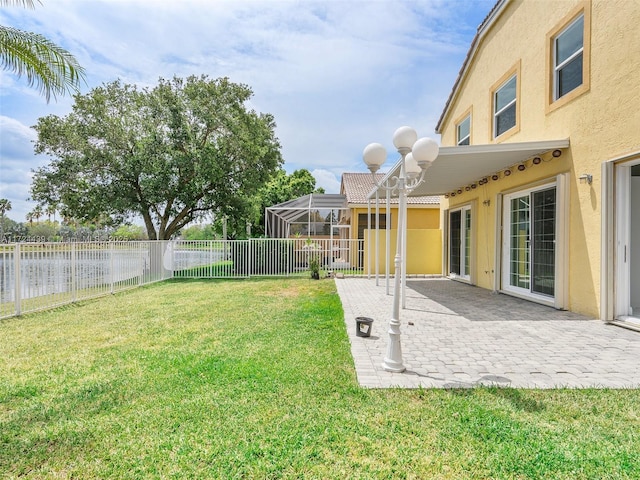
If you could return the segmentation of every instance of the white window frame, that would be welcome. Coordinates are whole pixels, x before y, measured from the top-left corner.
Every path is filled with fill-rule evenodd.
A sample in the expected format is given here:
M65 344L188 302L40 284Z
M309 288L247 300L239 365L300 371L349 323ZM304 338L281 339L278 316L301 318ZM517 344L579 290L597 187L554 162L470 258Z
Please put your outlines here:
M465 145L470 145L471 125L471 113L463 118L460 122L456 124L456 140L458 146ZM469 125L469 130L466 136L460 138L460 128L467 120ZM467 140L469 141L466 143L461 143Z
M517 126L518 121L517 114L518 84L517 72L512 75L497 88L493 92L493 138L498 138ZM516 83L515 88L515 94L513 99L499 110L496 110L497 106L497 99L498 93L509 83L515 78ZM498 116L515 104L515 117L514 124L507 129L503 133L498 133Z
M585 39L584 30L584 24L585 18L584 13L579 15L557 34L553 38L553 66L554 70L553 75L553 100L556 101L572 92L584 84L584 73L581 83L561 96L559 91L560 85L559 80L559 76L564 67L570 63L579 56L583 56L583 65L584 63L584 43ZM557 42L573 25L582 19L583 23L583 38L581 47L571 54L569 57L559 64L557 62Z

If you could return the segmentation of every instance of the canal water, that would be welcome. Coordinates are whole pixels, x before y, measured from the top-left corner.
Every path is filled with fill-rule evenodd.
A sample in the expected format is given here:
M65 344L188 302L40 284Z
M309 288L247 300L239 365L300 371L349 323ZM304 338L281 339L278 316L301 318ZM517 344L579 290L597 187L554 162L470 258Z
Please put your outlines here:
M98 249L70 251L72 250L23 252L20 256L19 269L19 286L21 299L93 288L129 282L133 285L143 283L151 277L167 278L173 270L178 270L210 264L223 258L223 252L200 250L175 249L169 244L159 249L136 248ZM0 303L16 301L16 273L15 254L10 251L0 252Z

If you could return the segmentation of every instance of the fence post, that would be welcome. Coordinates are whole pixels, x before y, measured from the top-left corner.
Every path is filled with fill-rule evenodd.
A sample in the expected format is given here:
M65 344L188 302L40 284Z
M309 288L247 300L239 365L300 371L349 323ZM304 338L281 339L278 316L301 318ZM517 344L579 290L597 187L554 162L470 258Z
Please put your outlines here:
M113 294L115 293L114 284L115 271L114 260L114 256L113 241L109 241L109 246L110 268L110 293Z
M173 278L175 270L176 261L176 257L177 247L179 242L176 240L167 240L168 245L170 245L171 251L171 262L170 269L168 269L170 273L168 277L163 275L163 280L169 278Z
M147 251L151 251L148 245L148 241L145 242L141 241L136 246L136 259L139 263L140 269L140 273L138 277L138 286L141 286L143 283L143 277L145 273L146 266L146 258L144 249L145 247ZM149 256L150 259L150 253Z
M77 298L77 286L76 251L76 242L72 242L71 245L71 302L75 302Z
M21 251L20 244L16 242L14 249L14 269L15 291L14 305L15 309L15 313L19 316L21 313L21 296L22 292L21 283Z

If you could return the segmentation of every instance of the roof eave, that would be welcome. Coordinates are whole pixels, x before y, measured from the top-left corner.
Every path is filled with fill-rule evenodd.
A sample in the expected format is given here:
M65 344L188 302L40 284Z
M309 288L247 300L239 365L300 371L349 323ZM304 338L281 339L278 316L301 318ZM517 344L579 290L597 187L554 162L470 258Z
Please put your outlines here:
M443 195L451 188L461 186L520 163L531 157L555 150L563 150L570 147L570 139L531 141L525 142L445 147L440 148L438 156L427 171L425 179L420 188L415 189L412 193L417 196L432 196ZM399 176L401 158L384 177L381 181L380 185L388 184L393 178ZM381 187L375 187L368 195L368 199L375 198L376 190L380 191ZM468 164L474 168L465 168Z

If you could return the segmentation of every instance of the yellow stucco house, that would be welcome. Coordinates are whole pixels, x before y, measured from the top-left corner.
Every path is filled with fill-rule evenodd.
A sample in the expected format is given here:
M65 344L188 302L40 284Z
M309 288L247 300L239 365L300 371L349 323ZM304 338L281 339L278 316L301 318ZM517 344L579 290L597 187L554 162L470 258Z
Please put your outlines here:
M367 195L375 188L375 183L384 180L385 174L357 173L342 173L340 194L345 196L346 209L342 211L340 223L352 227L347 230L351 240L360 240L363 247L358 249L360 254L359 264L367 274L386 273L387 257L386 243L389 238L389 252L395 252L396 246L398 211L397 198L389 198L388 211L386 192L379 197L377 206L374 198L370 199ZM441 241L442 233L440 227L440 196L425 195L409 198L407 202L407 255L406 262L408 274L441 274L442 261L441 254L442 250ZM390 261L389 272L394 273L394 265ZM391 219L388 226L386 218Z
M413 195L443 195L441 207L443 238L443 272L454 279L537 302L632 327L640 325L640 53L640 6L637 1L622 0L562 1L500 0L480 25L436 127L442 142L439 156L427 172L427 179Z

